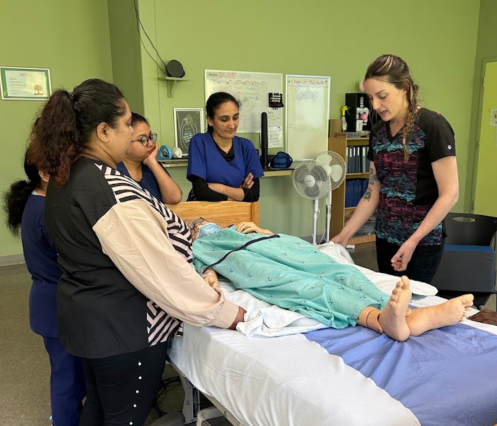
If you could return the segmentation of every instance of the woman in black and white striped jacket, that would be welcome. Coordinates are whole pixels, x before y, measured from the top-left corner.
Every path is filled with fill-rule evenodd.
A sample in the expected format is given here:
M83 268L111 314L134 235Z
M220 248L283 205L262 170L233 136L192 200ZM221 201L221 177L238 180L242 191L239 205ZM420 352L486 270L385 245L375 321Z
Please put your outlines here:
M57 306L61 340L69 352L83 358L88 384L88 394L81 420L81 426L96 426L111 423L141 425L149 412L162 376L166 354L167 340L180 332L182 320L197 326L210 325L233 329L243 318L244 310L224 299L222 292L209 286L193 269L190 231L181 219L134 181L116 171L116 163L122 161L132 140L131 112L122 94L116 86L97 79L84 81L71 93L61 90L55 92L45 106L34 126L31 136L31 150L36 166L51 175L46 200L46 225L59 255L59 263L63 271L59 284Z

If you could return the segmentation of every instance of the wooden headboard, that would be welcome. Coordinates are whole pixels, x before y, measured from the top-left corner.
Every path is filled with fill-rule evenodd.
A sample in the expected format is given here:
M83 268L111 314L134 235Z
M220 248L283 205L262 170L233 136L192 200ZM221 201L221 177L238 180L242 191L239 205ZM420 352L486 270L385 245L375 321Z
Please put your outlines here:
M172 210L185 221L189 221L197 218L202 217L223 227L242 222L253 222L259 226L259 202L250 203L230 201L218 202L207 202L193 201L191 202L182 202L176 205L167 205Z

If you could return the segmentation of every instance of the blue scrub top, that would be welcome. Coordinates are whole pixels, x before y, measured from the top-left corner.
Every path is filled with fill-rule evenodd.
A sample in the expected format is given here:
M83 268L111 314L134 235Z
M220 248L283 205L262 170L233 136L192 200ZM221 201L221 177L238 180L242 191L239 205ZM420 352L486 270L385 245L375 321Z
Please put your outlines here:
M59 338L56 303L57 284L62 272L57 263L57 252L48 234L45 224L44 210L45 202L45 197L39 195L31 194L26 204L21 221L21 235L23 250L27 268L32 278L32 285L29 298L29 306L30 324L33 331L45 337Z
M158 183L153 173L149 167L142 163L142 181L135 181L144 189L148 190L154 197L160 201L163 200ZM116 164L116 169L123 174L129 177L131 177L124 163L123 162ZM170 174L165 170L168 175Z
M246 176L252 172L254 178L261 178L264 174L257 151L250 140L236 136L233 139L234 159L228 163L218 150L211 134L207 131L206 133L196 134L190 141L188 157L187 179L191 181L193 176L197 176L210 183L219 183L236 188L240 186Z

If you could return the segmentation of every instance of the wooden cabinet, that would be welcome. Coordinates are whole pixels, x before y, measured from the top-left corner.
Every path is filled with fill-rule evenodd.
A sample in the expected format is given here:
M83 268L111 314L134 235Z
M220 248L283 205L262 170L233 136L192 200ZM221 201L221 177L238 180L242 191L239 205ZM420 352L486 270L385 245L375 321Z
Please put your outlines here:
M355 207L345 207L346 187L346 181L352 179L367 179L370 173L347 173L346 178L342 185L333 191L332 198L332 206L330 230L332 236L337 235L343 228L347 220L351 217L355 210ZM356 138L347 138L345 133L340 133L340 120L331 120L330 133L333 136L328 139L328 150L336 152L343 157L347 163L347 146L368 146L369 142L368 137ZM361 244L375 241L375 237L374 233L367 235L362 235L360 230L358 235L353 237L348 244Z

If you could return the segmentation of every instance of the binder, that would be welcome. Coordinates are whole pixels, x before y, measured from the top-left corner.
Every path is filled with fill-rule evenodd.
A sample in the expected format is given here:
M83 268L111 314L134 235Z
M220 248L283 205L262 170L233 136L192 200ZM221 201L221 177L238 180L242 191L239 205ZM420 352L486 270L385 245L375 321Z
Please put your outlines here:
M364 173L368 172L367 165L367 153L368 147L364 146L362 148L361 164L361 168L362 168L361 172Z
M362 194L364 195L366 193L368 186L368 179L363 179L362 188Z
M355 159L355 173L359 173L360 171L360 147L358 146L354 148L356 149Z
M347 149L347 173L352 173L351 162L351 156L352 150L350 146L348 146Z
M362 188L362 184L360 179L356 179L354 183L354 206L357 206L363 194L361 192Z
M353 192L352 181L347 179L346 184L345 204L345 207L353 207Z
M349 171L350 173L354 173L354 153L355 151L353 146L350 146L349 149L349 155L350 153L349 162Z

